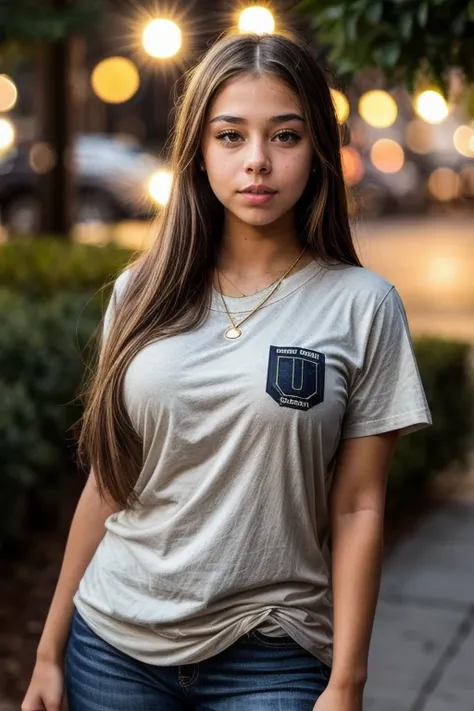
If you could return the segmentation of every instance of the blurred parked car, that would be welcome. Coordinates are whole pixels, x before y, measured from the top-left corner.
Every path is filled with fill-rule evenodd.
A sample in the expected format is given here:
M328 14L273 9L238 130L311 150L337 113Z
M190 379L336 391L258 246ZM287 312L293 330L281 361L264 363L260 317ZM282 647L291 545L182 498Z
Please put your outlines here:
M74 144L73 159L76 193L74 209L74 221L79 223L90 222L107 223L127 219L147 219L152 212L153 201L150 195L149 184L152 177L161 166L156 158L139 147L99 134L84 134L77 136ZM0 159L0 222L8 231L25 233L37 231L39 223L40 207L36 191L39 173L45 170L52 159L52 152L43 144L28 142L14 148Z

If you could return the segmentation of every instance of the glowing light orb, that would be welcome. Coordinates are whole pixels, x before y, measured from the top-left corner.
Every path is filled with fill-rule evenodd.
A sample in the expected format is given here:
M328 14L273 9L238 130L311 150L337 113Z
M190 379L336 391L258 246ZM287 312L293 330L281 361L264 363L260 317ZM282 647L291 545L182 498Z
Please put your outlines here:
M15 141L16 133L15 128L12 122L8 119L0 118L0 152L5 152L10 149L13 145Z
M132 61L124 57L117 56L108 58L100 62L94 69L92 73L91 80L92 87L97 96L106 103L118 104L127 101L134 96L140 85L140 79L138 71Z
M371 149L370 155L373 165L382 172L387 173L395 173L401 170L404 164L405 158L403 148L395 141L391 139L380 139L374 143Z
M415 111L425 121L432 124L438 124L445 120L449 112L448 106L444 98L439 92L432 90L428 90L421 93L415 100Z
M379 90L374 90L365 93L360 97L359 104L359 112L364 121L370 126L378 128L385 128L391 126L396 121L398 113L398 108L396 102L387 92Z
M253 6L248 8L247 8L240 13L238 27L241 33L272 34L275 29L275 21L273 15L270 10L262 6Z
M167 19L158 18L152 21L145 27L142 37L142 43L145 50L150 56L163 59L171 57L177 54L181 48L182 44L182 34L180 29L176 23Z
M349 116L350 110L349 102L346 97L341 91L331 88L331 94L333 102L335 107L336 115L338 120L341 124L345 122Z
M173 175L168 171L157 171L151 178L149 184L149 193L154 200L159 204L163 206L167 204L171 191L173 179Z
M6 112L12 109L16 103L18 95L17 89L13 81L6 75L0 75L0 112Z

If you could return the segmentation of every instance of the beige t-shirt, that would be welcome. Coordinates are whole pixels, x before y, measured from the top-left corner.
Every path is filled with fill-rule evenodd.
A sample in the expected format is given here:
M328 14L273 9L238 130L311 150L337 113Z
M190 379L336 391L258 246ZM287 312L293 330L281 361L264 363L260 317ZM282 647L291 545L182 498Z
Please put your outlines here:
M150 343L135 356L125 375L124 400L133 424L143 438L143 466L136 486L140 507L112 515L106 522L107 532L82 579L75 600L76 607L94 631L113 646L144 662L164 666L197 663L223 650L252 628L267 623L279 626L308 651L329 665L332 660L332 601L327 499L339 440L397 430L403 435L432 423L415 359L403 306L395 287L369 269L349 266L326 268L315 260L287 278L267 303L242 326L243 336L234 342L223 338L229 323L221 298L214 290L211 311L198 330ZM225 298L236 319L261 302L264 292L244 298ZM129 272L119 276L107 313L106 331L111 327Z

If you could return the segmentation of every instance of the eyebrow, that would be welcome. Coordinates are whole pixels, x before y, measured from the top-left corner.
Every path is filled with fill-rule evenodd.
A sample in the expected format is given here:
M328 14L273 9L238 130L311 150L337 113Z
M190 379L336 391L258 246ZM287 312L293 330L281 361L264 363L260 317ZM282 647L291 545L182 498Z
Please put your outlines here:
M301 115L294 113L288 113L270 117L269 121L274 124L282 123L292 121L297 121L305 123L304 119ZM245 118L228 115L219 115L211 120L209 123L211 124L219 122L222 122L234 124L247 124L248 122Z

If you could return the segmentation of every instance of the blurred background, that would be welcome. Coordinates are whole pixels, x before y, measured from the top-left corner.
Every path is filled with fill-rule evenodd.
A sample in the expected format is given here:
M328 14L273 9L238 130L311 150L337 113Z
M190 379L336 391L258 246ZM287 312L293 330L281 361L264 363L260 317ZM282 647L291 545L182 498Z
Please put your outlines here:
M374 672L366 694L368 711L474 711L474 686L465 660L474 658L474 482L473 449L474 235L474 0L308 0L255 3L236 0L44 0L0 0L0 508L0 711L17 709L34 662L34 653L60 565L66 531L85 476L77 472L71 426L82 415L77 393L85 377L111 281L132 254L153 241L153 219L167 201L173 178L168 166L167 144L183 75L224 30L265 33L294 28L310 41L326 67L343 140L341 150L355 240L363 263L397 285L405 305L435 426L401 442L391 472L387 505L387 564L371 659Z

